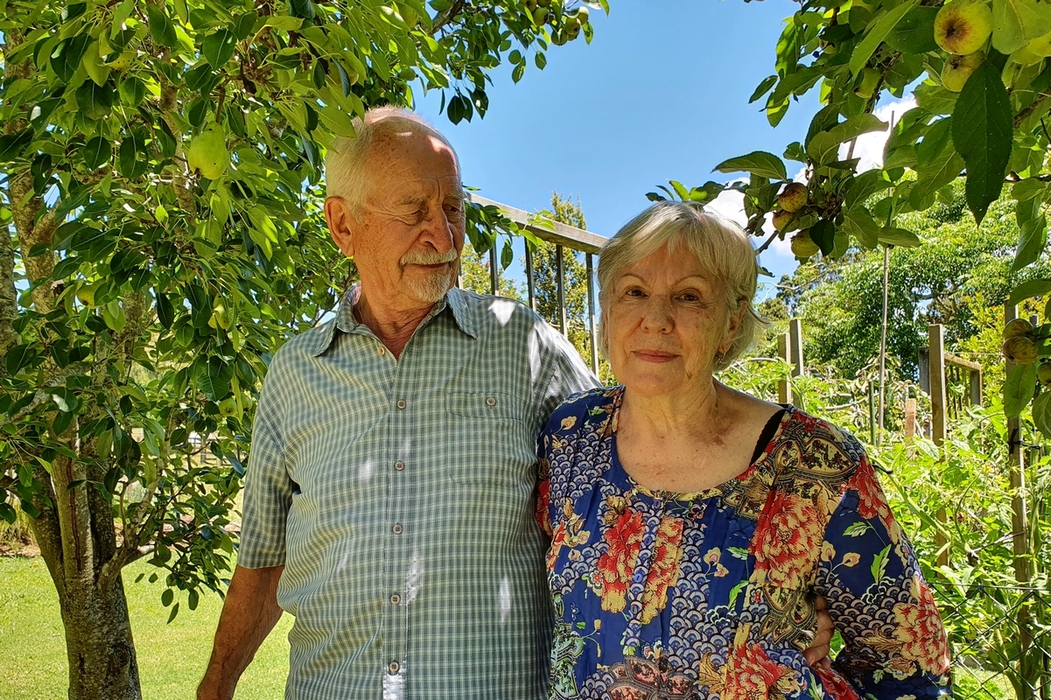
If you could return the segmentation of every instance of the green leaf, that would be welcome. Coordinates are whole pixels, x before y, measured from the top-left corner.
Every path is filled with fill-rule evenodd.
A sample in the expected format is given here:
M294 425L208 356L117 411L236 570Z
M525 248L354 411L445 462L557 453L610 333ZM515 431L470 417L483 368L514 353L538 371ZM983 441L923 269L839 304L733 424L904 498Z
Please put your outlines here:
M236 47L237 40L234 32L227 28L223 28L205 38L201 47L201 51L206 60L213 68L218 69L224 66L232 56Z
M113 92L108 83L102 86L97 85L92 81L85 81L76 91L75 95L77 104L80 112L89 119L96 120L107 117L113 105Z
M167 624L170 624L177 616L179 612L180 608L180 603L176 603L172 608L171 612L167 621Z
M878 241L885 245L892 245L904 247L915 247L920 245L921 241L915 233L904 229L892 227L885 227L879 232Z
M945 148L941 154L929 165L917 169L917 180L910 195L914 194L918 197L927 197L933 195L944 186L954 181L961 173L965 165L963 158L951 148Z
M62 83L66 83L70 81L80 66L92 37L85 34L66 39L58 43L50 57L50 65Z
M100 167L109 161L112 155L112 147L108 140L100 136L96 136L88 141L83 148L84 163L89 170L94 170Z
M1047 243L1047 223L1045 215L1042 214L1035 219L1029 221L1021 227L1019 242L1016 249L1016 254L1012 266L1012 271L1018 271L1034 262L1039 258Z
M1046 437L1051 437L1051 392L1043 391L1033 400L1032 416L1035 427Z
M1036 296L1044 295L1051 291L1051 279L1035 279L1024 282L1013 289L1008 299L1007 303L1012 305L1017 304L1026 299Z
M952 113L958 98L958 93L951 92L939 85L929 82L924 82L913 91L918 105L933 115L948 115Z
M162 606L167 607L172 604L174 597L174 592L171 588L167 588L162 592L161 597Z
M156 304L158 320L163 328L170 329L174 320L174 308L171 302L166 295L158 290L155 290Z
M17 516L15 509L9 504L5 502L0 502L0 518L11 524L15 523Z
M1032 399L1036 382L1037 370L1037 363L1032 363L1028 365L1015 365L1008 373L1004 386L1004 412L1007 418L1017 418Z
M992 45L999 52L1007 55L1023 47L1031 40L1051 32L1051 5L1033 0L993 0L992 6L993 20Z
M764 95L778 82L778 75L771 75L764 79L757 87L749 99L749 103L753 103L759 99Z
M844 216L844 227L864 248L871 249L876 247L881 230L880 226L865 207L860 205L847 211Z
M167 47L175 47L178 41L175 26L164 12L151 3L147 3L146 6L148 17L148 26L150 34L153 40L157 45Z
M773 154L762 151L756 151L751 153L724 161L715 167L713 171L726 173L741 172L749 172L759 176L774 179L787 180L787 174L785 166L782 160Z
M920 54L938 50L939 48L934 38L934 20L940 8L936 7L919 6L914 8L905 15L886 39L886 44L896 51L911 54Z
M867 34L857 45L851 55L849 66L852 75L857 75L866 65L879 46L895 28L900 21L918 4L919 0L910 0L880 16L875 22L870 24Z
M998 71L988 59L978 67L966 82L952 113L952 140L957 151L963 157L967 170L966 195L968 205L979 225L990 204L1000 196L1011 153L1013 133L1013 116L1008 95Z
M835 247L835 227L834 222L827 220L821 220L814 225L808 230L811 238L820 248L823 255L830 255Z
M864 114L852 118L831 128L814 135L806 147L807 154L816 162L820 164L827 164L838 160L838 152L840 144L855 139L862 134L880 131L886 131L889 125L871 114Z
M922 167L929 167L937 157L943 154L951 139L951 118L947 119L940 119L929 125L922 139L916 146L917 166Z

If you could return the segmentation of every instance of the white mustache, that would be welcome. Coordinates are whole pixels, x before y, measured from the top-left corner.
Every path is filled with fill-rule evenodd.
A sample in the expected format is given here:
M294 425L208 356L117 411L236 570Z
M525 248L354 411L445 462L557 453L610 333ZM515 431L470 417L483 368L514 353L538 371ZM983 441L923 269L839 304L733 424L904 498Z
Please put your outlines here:
M440 254L436 252L420 251L407 253L400 261L401 265L417 264L430 265L434 265L455 262L458 258L458 254L455 248L451 248L446 254Z

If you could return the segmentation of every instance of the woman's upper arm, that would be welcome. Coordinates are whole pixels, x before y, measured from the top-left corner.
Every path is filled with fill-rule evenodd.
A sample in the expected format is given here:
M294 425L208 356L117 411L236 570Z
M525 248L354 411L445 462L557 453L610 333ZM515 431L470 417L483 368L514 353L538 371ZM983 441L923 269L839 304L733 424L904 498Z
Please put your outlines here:
M870 463L864 457L847 484L825 531L816 589L827 599L830 616L846 643L834 666L856 686L876 698L896 698L909 694L917 698L936 697L946 692L949 668L948 642L931 591L923 579L913 547L895 521Z

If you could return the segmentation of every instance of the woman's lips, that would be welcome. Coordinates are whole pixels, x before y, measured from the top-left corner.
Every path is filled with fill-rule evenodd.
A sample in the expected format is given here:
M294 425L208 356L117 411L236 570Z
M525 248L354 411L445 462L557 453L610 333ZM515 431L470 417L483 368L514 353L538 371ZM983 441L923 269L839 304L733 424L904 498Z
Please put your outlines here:
M675 354L657 350L637 350L632 353L639 359L646 362L661 363L670 361L678 357Z

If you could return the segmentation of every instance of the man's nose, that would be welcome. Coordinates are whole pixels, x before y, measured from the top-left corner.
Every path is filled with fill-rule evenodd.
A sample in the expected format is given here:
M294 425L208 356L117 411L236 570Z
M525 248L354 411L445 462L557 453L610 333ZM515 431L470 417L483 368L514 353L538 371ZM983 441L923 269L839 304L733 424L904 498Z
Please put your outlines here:
M422 241L430 243L436 251L443 254L453 248L455 244L454 226L443 207L430 208L427 218L423 223L424 229L421 233L420 237Z

